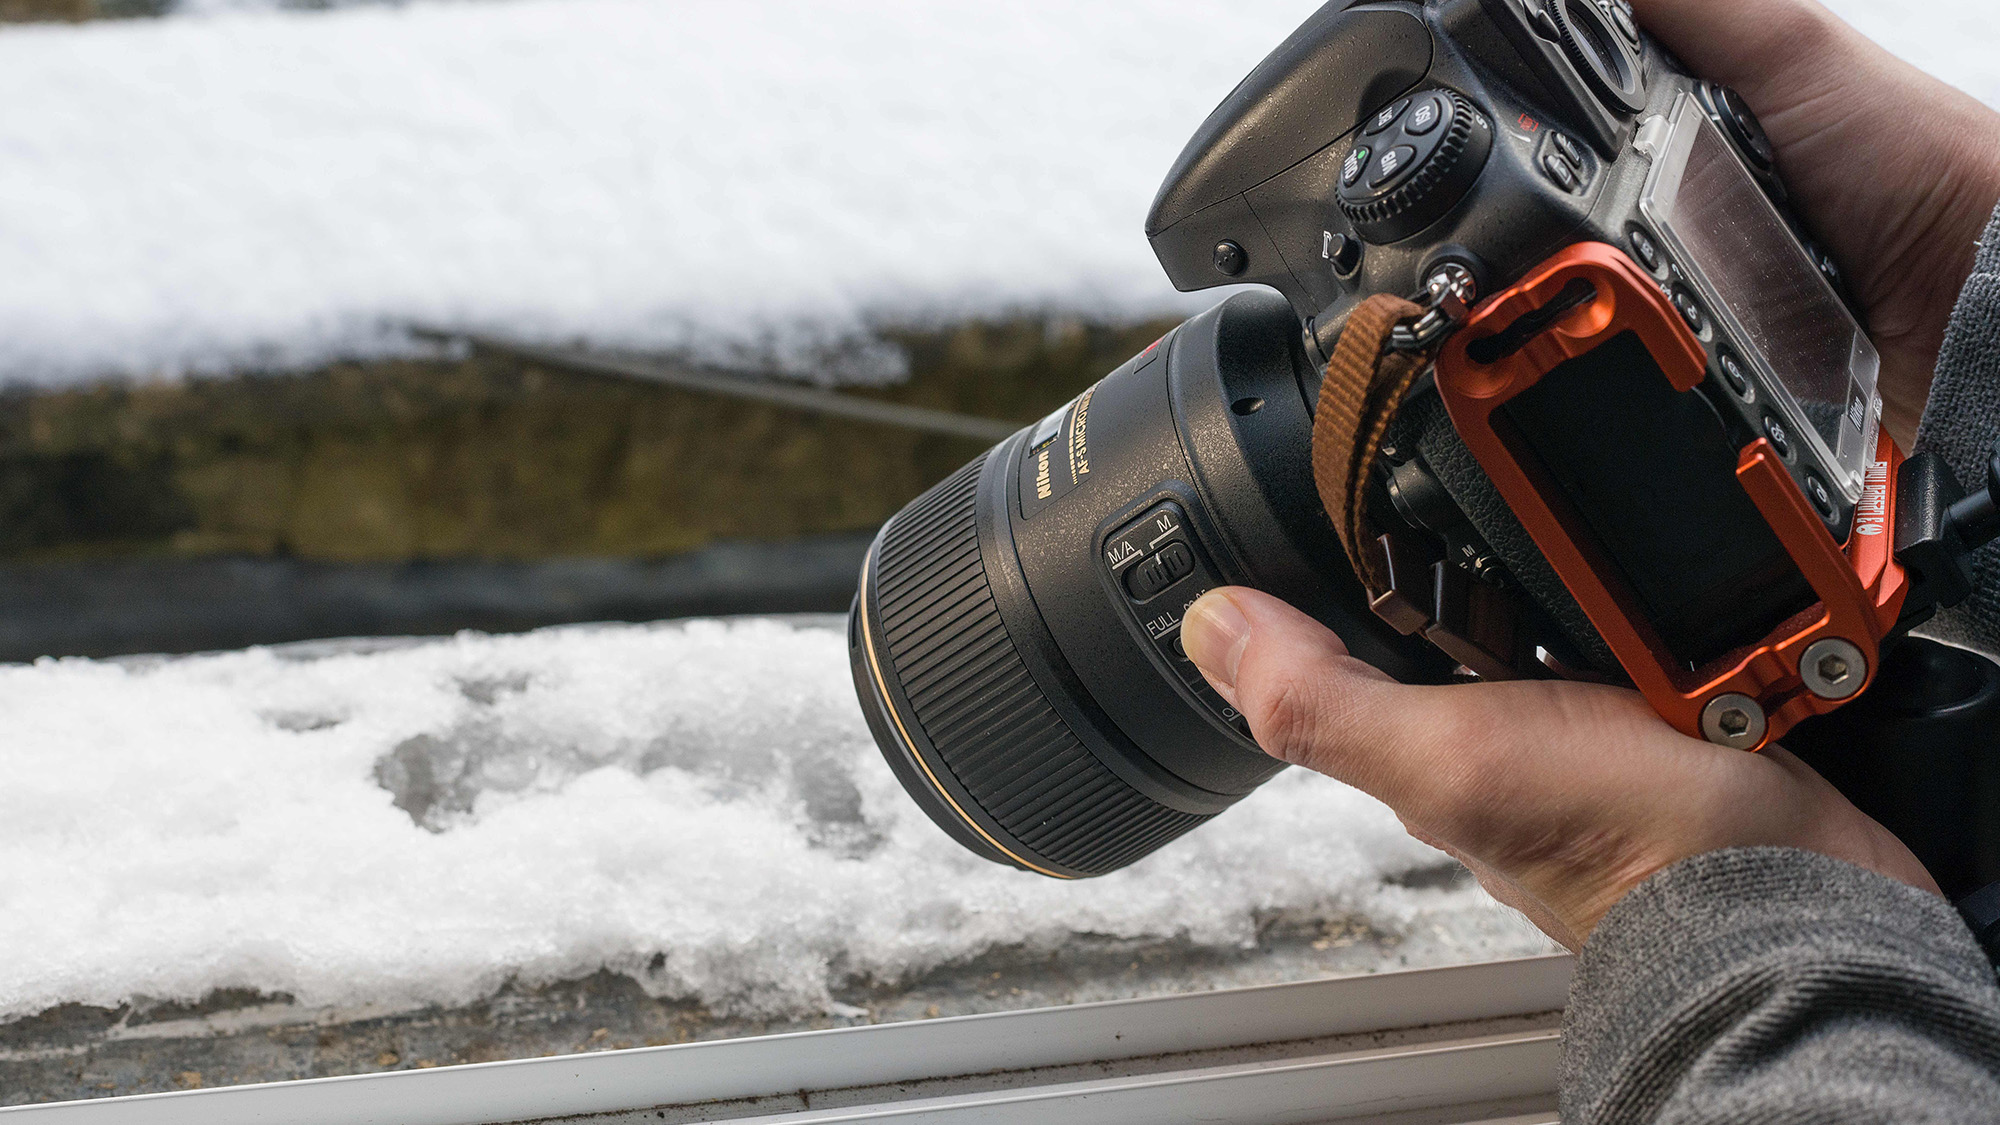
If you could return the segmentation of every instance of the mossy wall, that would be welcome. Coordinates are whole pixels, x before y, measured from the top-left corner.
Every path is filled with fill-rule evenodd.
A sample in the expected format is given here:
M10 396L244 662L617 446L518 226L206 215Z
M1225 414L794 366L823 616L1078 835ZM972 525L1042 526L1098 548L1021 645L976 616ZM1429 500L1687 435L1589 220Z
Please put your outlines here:
M281 554L336 561L672 554L718 539L772 539L870 528L980 451L980 444L620 379L575 373L494 353L462 359L345 364L318 371L0 395L0 558L55 559L131 554ZM1074 395L1172 325L1096 326L1058 320L1022 319L900 334L914 373L903 386L852 393L1026 423Z
M170 0L0 0L0 22L79 21L101 18L128 18L160 15L166 8Z

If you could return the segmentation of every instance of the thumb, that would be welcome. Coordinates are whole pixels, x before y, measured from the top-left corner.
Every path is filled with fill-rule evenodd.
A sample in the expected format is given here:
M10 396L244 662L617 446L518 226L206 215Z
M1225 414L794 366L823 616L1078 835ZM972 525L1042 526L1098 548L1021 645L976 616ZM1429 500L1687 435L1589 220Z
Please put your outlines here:
M1488 768L1517 770L1516 749L1544 726L1523 712L1508 715L1490 690L1408 687L1351 655L1337 636L1318 622L1276 598L1251 589L1234 587L1211 592L1191 606L1184 618L1183 641L1188 654L1215 688L1247 717L1260 745L1271 755L1334 777L1379 797L1416 824L1437 825L1434 805L1441 794L1485 788L1477 775Z
M1706 793L1714 788L1713 771L1752 757L1687 740L1662 723L1635 692L1541 681L1440 687L1405 686L1350 655L1336 636L1317 621L1275 598L1244 587L1213 591L1189 608L1183 626L1184 648L1214 686L1246 716L1259 743L1270 754L1353 785L1388 804L1410 825L1481 858L1504 865L1526 847L1603 834L1605 824L1642 825L1654 812L1642 808L1644 794L1678 784Z
M1683 736L1662 721L1636 692L1586 684L1530 680L1442 687L1402 685L1357 659L1319 622L1267 594L1234 586L1206 594L1184 615L1183 642L1190 658L1247 719L1266 752L1355 786L1389 805L1411 829L1520 887L1581 937L1624 890L1675 860L1725 846L1769 845L1807 847L1930 889L1934 884L1907 850L1797 760L1777 749L1753 755Z

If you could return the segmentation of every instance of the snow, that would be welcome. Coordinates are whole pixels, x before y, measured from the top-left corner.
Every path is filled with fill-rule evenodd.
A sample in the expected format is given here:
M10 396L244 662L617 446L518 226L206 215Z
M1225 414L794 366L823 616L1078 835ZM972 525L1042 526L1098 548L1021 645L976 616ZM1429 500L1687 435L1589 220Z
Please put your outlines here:
M0 379L58 384L102 374L298 365L410 346L400 329L411 323L634 348L764 352L806 368L877 321L1044 308L1120 319L1207 305L1174 295L1140 233L1155 188L1190 132L1219 98L1315 5L1309 0L1191 0L1122 4L1037 0L975 5L895 0L820 5L799 0L521 0L10 28L1 34L0 135ZM894 375L897 357L866 348L838 358L848 376Z
M1210 107L1314 6L1313 0L1021 0L1003 5L876 0L821 5L800 0L451 0L320 13L260 11L0 31L0 149L0 381L65 383L95 376L298 365L412 349L411 323L771 363L830 377L894 377L901 359L866 336L877 322L1041 308L1123 319L1202 306L1214 296L1172 294L1140 234L1144 212L1173 157ZM1990 3L1843 0L1834 5L1905 54L1994 101L2000 82L1986 62L2000 19Z
M0 1020L71 1002L111 1006L136 997L192 1000L220 987L292 994L303 1005L463 1004L492 994L502 983L577 979L603 966L634 976L656 995L700 1000L713 1011L770 1016L838 1011L829 990L845 980L895 981L1002 947L1054 948L1076 933L1243 947L1273 910L1304 918L1365 918L1378 932L1442 934L1461 960L1547 951L1547 941L1476 889L1406 889L1384 879L1441 862L1374 801L1323 778L1290 771L1225 815L1130 869L1096 880L1068 884L986 863L949 841L906 797L879 756L855 705L839 621L748 619L633 627L575 627L510 637L471 635L316 654L274 649L130 663L69 659L0 668L0 973Z

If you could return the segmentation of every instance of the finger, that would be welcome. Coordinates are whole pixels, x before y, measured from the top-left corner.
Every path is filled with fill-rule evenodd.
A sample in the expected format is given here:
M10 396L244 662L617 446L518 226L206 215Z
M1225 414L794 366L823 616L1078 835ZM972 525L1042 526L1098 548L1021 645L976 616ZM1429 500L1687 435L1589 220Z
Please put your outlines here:
M1492 861L1534 859L1535 853L1609 844L1660 815L1647 799L1663 790L1712 791L1721 780L1710 775L1751 757L1686 738L1665 725L1636 693L1584 685L1535 682L1449 687L1402 686L1349 655L1335 636L1316 621L1266 594L1231 587L1206 596L1187 613L1183 640L1190 656L1246 717L1260 745L1276 757L1338 778L1382 800L1419 831Z
M1760 99L1753 96L1767 81L1791 81L1804 74L1822 78L1830 72L1816 60L1830 59L1852 48L1855 36L1840 19L1814 0L1634 0L1633 8L1640 22L1698 75L1742 90L1756 104Z

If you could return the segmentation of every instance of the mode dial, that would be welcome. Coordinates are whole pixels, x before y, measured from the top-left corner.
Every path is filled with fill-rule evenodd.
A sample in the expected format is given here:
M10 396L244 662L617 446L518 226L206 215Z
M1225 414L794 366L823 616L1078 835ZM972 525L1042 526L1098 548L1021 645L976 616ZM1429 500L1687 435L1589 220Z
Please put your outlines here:
M1397 101L1371 117L1353 143L1343 163L1337 195L1341 208L1363 239L1376 244L1394 242L1414 234L1438 220L1461 200L1479 176L1491 151L1494 130L1489 119L1466 98L1448 89L1429 89Z

